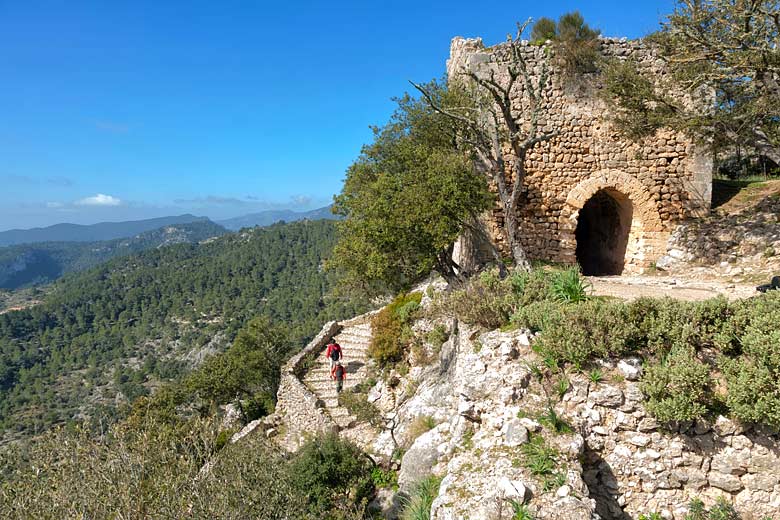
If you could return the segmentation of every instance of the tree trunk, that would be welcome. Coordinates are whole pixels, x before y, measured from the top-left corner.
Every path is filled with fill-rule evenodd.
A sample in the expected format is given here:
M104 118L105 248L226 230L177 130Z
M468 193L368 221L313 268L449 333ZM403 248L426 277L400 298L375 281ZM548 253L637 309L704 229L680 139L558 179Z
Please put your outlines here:
M505 215L505 230L512 255L515 264L514 269L517 271L531 271L531 266L526 253L519 238L517 217L514 214L511 219L509 215ZM511 207L505 206L505 212L509 212Z
M754 132L755 138L754 145L755 149L762 155L770 159L777 164L780 165L780 148L779 148L773 144L762 130L759 129Z
M457 265L452 258L453 246L451 246L446 250L439 252L437 256L435 269L445 280L451 287L461 287L465 284L466 278L460 271Z

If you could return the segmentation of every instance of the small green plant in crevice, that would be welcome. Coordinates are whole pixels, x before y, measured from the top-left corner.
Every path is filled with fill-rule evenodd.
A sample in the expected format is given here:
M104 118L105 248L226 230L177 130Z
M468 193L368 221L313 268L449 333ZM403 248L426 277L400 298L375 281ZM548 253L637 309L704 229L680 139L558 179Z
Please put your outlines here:
M482 352L481 351L483 347L482 343L477 339L474 339L472 343L473 352L476 353Z
M555 472L550 475L543 476L542 488L544 492L554 491L566 484L567 478L565 472Z
M523 458L523 464L532 474L538 477L542 477L552 475L557 465L556 459L559 455L557 450L547 445L544 439L541 435L532 435L527 443L523 444L520 448Z
M386 488L394 490L398 490L398 476L397 471L390 469L385 469L379 466L375 466L371 472L371 476L373 483L376 488Z
M588 378L590 382L595 383L600 383L604 378L604 374L600 368L594 368L588 372Z
M711 508L707 509L704 504L700 499L694 499L689 503L689 513L685 516L685 520L740 520L740 516L736 511L732 505L727 502L720 496ZM772 520L768 517L765 517L764 520Z
M534 520L534 519L527 505L525 505L515 500L509 500L510 504L512 508L513 515L511 520Z
M639 520L664 520L660 513L656 512L651 512L653 513L646 514L642 514L639 516Z
M569 379L565 377L562 377L554 383L554 389L559 399L562 399L571 386Z
M431 506L438 493L442 478L434 476L428 476L417 484L411 495L403 501L402 509L399 518L402 520L430 520L430 514Z
M468 427L464 432L462 438L461 447L465 450L469 450L473 448L473 437L475 432L473 427Z
M561 418L552 407L548 407L547 412L538 416L537 421L541 424L557 434L566 434L573 433L574 431L571 425Z
M427 333L425 338L427 342L434 346L437 351L441 349L442 345L449 339L449 333L446 327L441 324L437 324L432 330Z
M433 417L426 415L418 415L413 421L406 432L407 438L411 444L417 438L421 435L429 431L435 427L437 423Z

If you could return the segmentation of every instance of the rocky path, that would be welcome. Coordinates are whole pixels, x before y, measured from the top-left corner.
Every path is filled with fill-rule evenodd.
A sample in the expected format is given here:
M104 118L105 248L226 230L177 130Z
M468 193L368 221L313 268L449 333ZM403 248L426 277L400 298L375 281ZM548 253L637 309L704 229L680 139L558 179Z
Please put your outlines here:
M647 276L606 276L602 277L587 277L592 286L593 295L610 296L630 300L642 297L650 297L659 298L668 297L685 300L703 300L713 298L721 295L730 300L745 298L756 295L755 285L737 284L726 281L713 280L701 281L687 280L675 277Z
M367 373L368 349L371 337L371 327L370 322L367 318L356 323L347 323L344 328L336 337L336 341L341 345L343 354L342 364L348 369L344 387L345 391L364 381ZM336 423L343 429L350 427L355 420L344 407L339 406L335 383L330 377L330 362L322 351L318 357L313 368L306 373L303 379L304 384L321 400L325 403L326 409Z

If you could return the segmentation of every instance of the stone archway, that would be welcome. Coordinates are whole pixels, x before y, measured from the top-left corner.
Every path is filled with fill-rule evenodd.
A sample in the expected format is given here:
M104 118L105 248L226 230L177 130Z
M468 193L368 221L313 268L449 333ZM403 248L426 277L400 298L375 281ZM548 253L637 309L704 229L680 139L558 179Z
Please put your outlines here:
M648 189L633 176L619 171L608 170L595 173L575 186L568 195L560 216L559 224L561 251L561 261L568 263L585 261L589 265L584 267L586 274L620 274L624 272L641 272L664 253L668 232L663 227L656 203ZM579 230L580 244L577 236L581 218L584 225ZM584 243L595 239L596 243Z
M623 272L627 247L633 212L633 206L627 196L615 190L605 189L597 192L587 201L579 213L577 226L575 231L576 245L575 255L584 275L618 275Z

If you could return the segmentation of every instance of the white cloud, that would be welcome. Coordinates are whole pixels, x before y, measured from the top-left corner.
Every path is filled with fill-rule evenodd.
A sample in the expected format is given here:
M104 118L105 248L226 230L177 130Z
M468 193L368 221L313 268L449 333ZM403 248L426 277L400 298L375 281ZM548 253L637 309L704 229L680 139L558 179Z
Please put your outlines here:
M77 201L73 204L80 206L118 206L122 204L122 201L118 198L108 195L99 193L93 196L84 198Z

